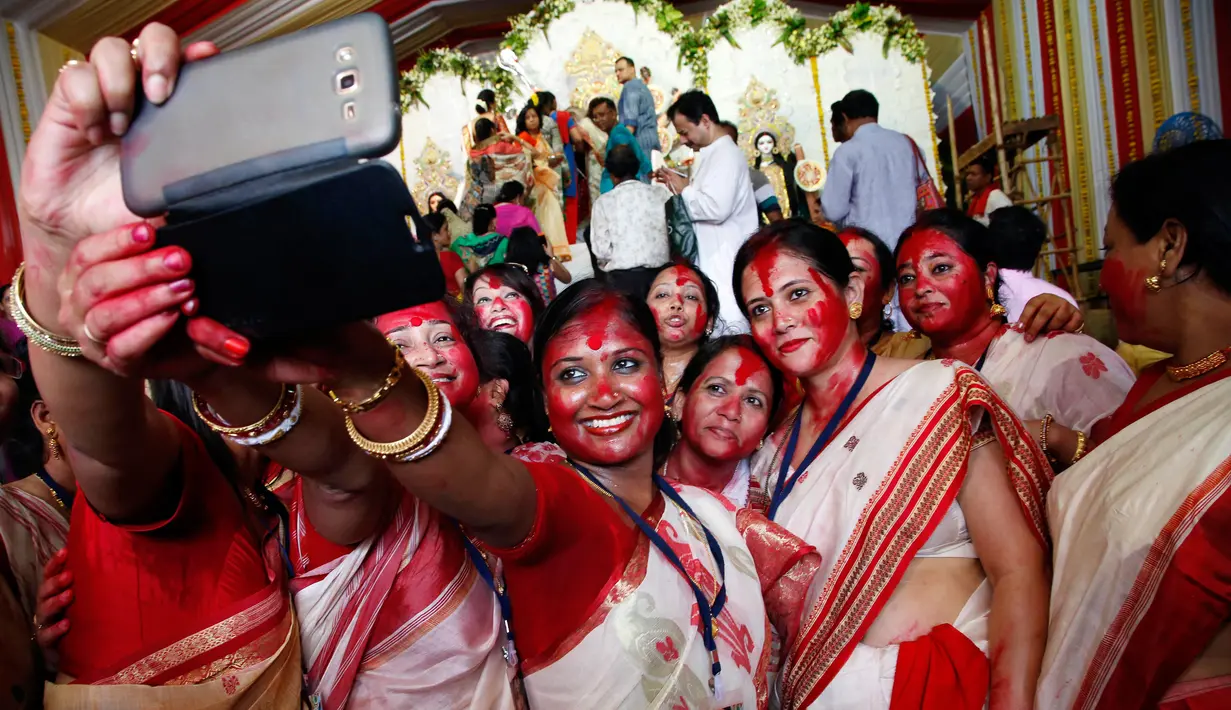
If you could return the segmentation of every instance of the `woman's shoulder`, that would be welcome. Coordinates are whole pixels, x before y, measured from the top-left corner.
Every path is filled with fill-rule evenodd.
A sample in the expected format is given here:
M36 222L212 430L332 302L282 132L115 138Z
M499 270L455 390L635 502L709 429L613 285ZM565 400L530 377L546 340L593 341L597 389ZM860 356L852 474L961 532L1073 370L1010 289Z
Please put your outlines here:
M1037 351L1039 359L1059 362L1074 360L1094 378L1098 379L1101 373L1125 374L1134 378L1132 369L1116 351L1087 334L1056 331L1040 336L1030 343L1024 343L1024 336L1018 328L1011 328L1005 335L1023 340L1022 347Z
M872 350L879 356L917 360L923 359L931 347L931 342L928 337L916 331L886 333L872 346Z

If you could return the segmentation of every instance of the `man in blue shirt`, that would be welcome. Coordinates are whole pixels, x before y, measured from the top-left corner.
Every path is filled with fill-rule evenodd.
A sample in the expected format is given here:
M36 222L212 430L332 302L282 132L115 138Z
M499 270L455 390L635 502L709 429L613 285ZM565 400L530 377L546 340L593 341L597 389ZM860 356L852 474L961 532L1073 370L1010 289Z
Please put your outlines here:
M643 81L636 76L636 66L632 59L622 56L615 64L615 71L617 79L622 85L618 108L620 122L634 134L643 153L648 156L655 150L661 150L657 129L658 125L653 96Z
M648 183L652 167L651 161L647 154L642 151L636 137L622 124L618 122L615 102L606 97L597 97L590 102L588 109L588 116L600 130L609 133L605 151L598 159L603 166L600 193L604 194L612 190L614 186L610 173L606 167L606 158L618 145L628 145L633 148L639 164L637 179Z

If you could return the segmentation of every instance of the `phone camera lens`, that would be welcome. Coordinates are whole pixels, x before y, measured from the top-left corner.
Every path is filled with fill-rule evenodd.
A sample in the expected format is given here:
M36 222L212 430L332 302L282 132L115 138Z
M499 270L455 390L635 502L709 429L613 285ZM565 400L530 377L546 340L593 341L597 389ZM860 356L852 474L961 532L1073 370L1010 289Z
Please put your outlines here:
M337 78L337 91L342 94L349 93L357 89L359 81L357 72L353 70L349 70L339 74Z

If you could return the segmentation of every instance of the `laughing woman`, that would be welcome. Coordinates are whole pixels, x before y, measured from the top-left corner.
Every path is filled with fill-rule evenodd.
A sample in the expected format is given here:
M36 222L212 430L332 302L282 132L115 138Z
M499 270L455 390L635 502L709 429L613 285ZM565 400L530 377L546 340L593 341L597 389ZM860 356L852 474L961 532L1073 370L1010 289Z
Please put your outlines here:
M1048 456L1062 466L1077 461L1088 449L1087 439L1094 424L1113 412L1122 403L1136 376L1116 353L1089 336L1073 333L1054 333L1030 341L1019 327L1009 327L996 297L999 284L996 266L992 262L989 230L971 218L952 210L934 210L923 215L917 223L903 234L897 250L897 270L902 312L911 326L931 339L931 349L927 356L962 361L979 371L1022 420L1032 422L1031 430Z
M471 275L467 280L465 292L467 305L474 309L480 328L510 334L528 345L536 322L544 307L537 285L525 269L519 265L509 264L490 265Z
M809 224L789 222L766 227L740 248L732 283L758 345L786 376L801 380L805 402L753 459L752 472L770 495L769 516L819 549L824 562L810 590L805 625L788 652L782 690L787 708L983 707L991 691L992 708L1030 708L1046 635L1045 526L1041 508L1050 480L1048 468L1020 422L974 370L950 361L918 362L875 357L861 340L856 323L863 287L844 245L834 234Z
M750 491L749 457L762 446L776 409L782 403L783 389L782 376L761 353L748 335L722 336L703 344L685 369L672 408L672 416L679 422L680 438L663 470L664 477L709 490L721 496L738 509L749 505Z

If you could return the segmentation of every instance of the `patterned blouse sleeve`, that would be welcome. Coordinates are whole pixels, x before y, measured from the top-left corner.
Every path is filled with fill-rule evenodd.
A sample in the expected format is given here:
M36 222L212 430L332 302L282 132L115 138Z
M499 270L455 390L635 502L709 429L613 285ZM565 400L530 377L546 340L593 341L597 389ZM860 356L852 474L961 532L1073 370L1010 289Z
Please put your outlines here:
M1132 370L1119 355L1093 338L1085 335L1065 333L1049 337L1042 360L1050 365L1050 374L1041 367L1035 371L1044 375L1048 412L1063 426L1088 434L1095 423L1114 412L1124 401L1136 378Z
M821 564L821 557L813 547L781 526L751 508L744 508L736 512L736 522L754 561L770 621L782 638L784 648L790 648L799 629L810 586Z

